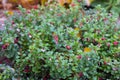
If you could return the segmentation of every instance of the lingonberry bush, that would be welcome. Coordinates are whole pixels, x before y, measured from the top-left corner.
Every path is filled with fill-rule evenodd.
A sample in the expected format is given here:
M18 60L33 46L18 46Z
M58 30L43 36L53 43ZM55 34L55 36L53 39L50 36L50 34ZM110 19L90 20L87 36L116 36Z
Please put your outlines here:
M39 79L48 80L84 80L107 80L105 79L119 80L120 78L120 42L120 32L119 23L118 25L116 21L117 21L118 15L113 12L109 13L107 13L104 9L99 6L98 6L93 10L84 11L78 2L71 4L69 9L64 8L59 6L55 4L49 5L45 7L40 7L37 9L27 10L21 7L19 7L20 11L19 13L14 13L14 15L7 18L9 19L5 22L5 29L1 32L0 53L1 56L6 56L10 59L11 59L13 64L12 66L15 70L15 75L13 76L19 77L23 80L25 79L32 80L41 80Z

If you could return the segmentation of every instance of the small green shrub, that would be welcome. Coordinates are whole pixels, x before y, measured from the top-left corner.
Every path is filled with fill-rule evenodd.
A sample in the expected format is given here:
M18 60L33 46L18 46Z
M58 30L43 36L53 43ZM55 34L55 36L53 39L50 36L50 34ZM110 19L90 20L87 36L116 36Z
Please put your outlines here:
M0 80L10 80L14 78L13 73L14 75L14 69L9 66L7 66L0 64Z
M111 10L114 11L119 14L119 18L120 16L120 8L119 10L120 4L120 0L93 0L92 4L90 4L96 6L96 4L101 4L109 13ZM91 0L89 0L89 1L90 1Z
M56 6L52 5L45 7L40 8L36 10L33 9L30 11L20 7L20 13L14 13L14 15L7 20L5 26L5 30L0 32L2 32L1 50L0 55L10 57L14 63L14 66L17 76L21 76L22 80L26 79L31 80L41 80L39 79L47 80L45 79L52 80L64 80L62 79L69 80L92 80L109 79L116 80L120 79L120 58L119 60L120 52L120 29L117 24L116 22L118 15L111 11L111 15L99 6L97 6L94 10L88 11L84 11L79 5L79 3L74 3L74 7L72 4L70 7L70 9L66 9L61 7L57 5Z

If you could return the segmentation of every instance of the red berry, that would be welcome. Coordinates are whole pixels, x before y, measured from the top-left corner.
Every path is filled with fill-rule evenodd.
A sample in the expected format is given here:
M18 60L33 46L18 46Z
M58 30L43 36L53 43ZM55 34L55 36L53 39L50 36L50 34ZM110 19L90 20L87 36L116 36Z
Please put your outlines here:
M102 78L98 78L98 80L102 80Z
M86 38L86 42L87 40L89 43L90 39L91 38Z
M104 65L107 65L107 63L108 62L104 61Z
M74 23L78 20L76 18L73 19Z
M58 37L59 36L55 35L53 36L56 44L58 44Z
M27 10L28 15L31 11L29 10Z
M15 24L14 20L13 22L12 20L12 24Z
M35 9L38 9L38 6L36 5L32 7Z
M81 77L83 76L83 72L81 72L78 74L80 78Z
M102 39L101 37L101 40L105 40L104 36Z
M27 64L27 66L25 66L24 71L25 72L27 73L30 72L30 68Z
M3 45L2 47L3 51L5 48L6 50L9 45L9 43L7 43Z
M2 49L6 49L7 47L8 46L4 45L3 44Z
M11 60L7 58L7 59L4 60L5 65L6 64L10 64L11 62Z
M81 2L81 0L78 0L78 2Z
M110 43L107 43L107 46L110 47Z
M50 76L48 73L43 79L44 80L48 80Z
M76 4L72 3L71 4L72 7L76 6Z
M17 42L18 44L18 38L17 36L14 40L15 45Z
M2 61L0 61L0 64L2 64Z
M77 59L81 59L82 57L83 56L79 55L78 54Z
M72 49L71 48L71 47L67 45L66 48L68 50Z
M113 42L114 45L116 46L120 43L117 41Z
M57 13L57 16L61 16L63 15L59 13L58 15Z
M107 21L108 19L109 18L104 18L103 21Z
M28 73L29 71L30 73L29 69L24 69L24 72Z

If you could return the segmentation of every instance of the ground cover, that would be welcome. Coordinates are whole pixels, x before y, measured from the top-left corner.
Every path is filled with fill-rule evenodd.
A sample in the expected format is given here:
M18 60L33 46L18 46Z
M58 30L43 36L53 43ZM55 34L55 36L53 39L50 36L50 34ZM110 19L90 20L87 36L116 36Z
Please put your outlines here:
M27 10L19 6L20 11L16 12L13 15L12 12L7 12L6 15L7 19L4 23L4 30L1 30L0 33L1 34L0 39L0 67L2 67L0 75L0 79L7 80L17 78L24 80L42 80L40 79L47 80L104 80L108 79L113 80L120 80L120 58L119 60L120 54L120 32L118 14L112 11L108 12L103 8L99 5L94 8L89 10L83 9L82 3L78 2L73 2L70 6L65 8L60 6L55 3L51 5L47 5L46 7L42 7L36 6L35 9ZM7 70L3 71L4 66Z

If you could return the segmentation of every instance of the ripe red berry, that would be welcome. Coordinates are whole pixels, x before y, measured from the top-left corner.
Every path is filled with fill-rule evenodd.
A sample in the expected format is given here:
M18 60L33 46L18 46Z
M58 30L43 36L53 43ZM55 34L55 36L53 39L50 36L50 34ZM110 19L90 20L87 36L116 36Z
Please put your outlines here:
M66 48L68 50L72 49L71 48L71 47L67 45Z
M9 45L9 43L7 43L3 45L2 47L3 51L5 48L6 50Z
M78 20L76 18L73 19L74 23Z
M62 14L58 13L57 16L62 16Z
M107 40L104 38L104 37L100 39L102 40Z
M78 74L80 78L81 77L83 76L83 72L81 72Z
M46 76L44 76L43 80L48 80L50 76L48 73Z
M36 5L32 7L35 9L38 9L38 6Z
M107 63L108 62L104 61L104 65L107 65Z
M104 80L102 78L98 78L98 80Z
M107 46L110 47L110 43L107 43Z
M117 41L113 42L114 45L116 46L120 43Z
M104 22L108 20L108 18L104 18L103 20Z
M4 45L3 44L2 49L6 49L7 47L8 46Z
M14 40L15 45L17 42L18 44L18 38L17 36Z
M87 40L89 43L90 39L91 38L86 38L86 42Z
M30 73L29 69L24 69L24 72L28 73L29 71Z
M81 0L78 0L78 2L81 2Z
M55 43L58 44L58 35L53 35Z
M83 56L79 55L78 54L77 59L81 59L82 57Z
M0 61L0 64L2 64L2 61Z
M15 24L14 20L13 22L12 20L12 24Z
M30 72L30 68L27 64L27 66L25 66L24 71L25 72L27 73Z
M27 14L31 13L31 11L29 10L27 10Z
M71 7L73 7L77 5L75 3L71 3Z

